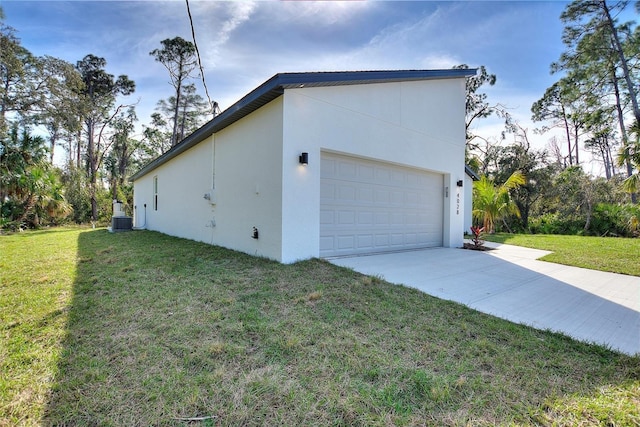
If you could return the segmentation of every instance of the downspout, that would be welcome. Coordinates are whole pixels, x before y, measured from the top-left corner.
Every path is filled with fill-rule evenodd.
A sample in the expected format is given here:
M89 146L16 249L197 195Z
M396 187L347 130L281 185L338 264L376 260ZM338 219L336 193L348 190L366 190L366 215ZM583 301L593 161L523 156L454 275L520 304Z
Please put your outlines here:
M146 208L147 206L145 202L144 207L144 222L142 226L143 227L133 227L133 230L145 230L146 228ZM134 208L134 214L136 222L137 222L138 218L137 209L137 205L135 205Z

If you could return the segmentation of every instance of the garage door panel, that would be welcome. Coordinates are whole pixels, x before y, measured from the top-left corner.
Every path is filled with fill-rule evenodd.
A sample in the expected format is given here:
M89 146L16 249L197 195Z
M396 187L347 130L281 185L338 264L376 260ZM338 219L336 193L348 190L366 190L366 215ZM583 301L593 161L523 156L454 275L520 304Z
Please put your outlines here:
M363 225L370 226L374 224L374 216L373 212L368 211L366 212L359 212L358 217L358 224Z
M339 176L343 177L347 179L353 179L357 177L357 170L355 162L340 160L337 165L337 171Z
M357 236L357 244L358 244L357 248L361 250L373 248L374 246L374 236L371 234L367 234L365 235L361 235Z
M395 212L391 213L391 218L390 225L403 225L404 223L404 214L400 212Z
M349 229L352 226L356 225L355 218L355 213L352 211L339 211L338 214L338 224L341 226L350 226Z
M404 235L399 233L393 233L391 234L390 235L390 245L393 247L404 246Z
M354 186L350 185L339 185L338 188L338 200L351 201L355 199L356 193L356 189Z
M374 190L371 188L361 188L359 191L358 196L360 201L372 204L375 201L374 196Z
M322 153L321 173L320 255L325 256L353 254L415 248L442 245L443 185L442 175L396 165L331 154Z
M375 167L370 165L359 165L358 174L361 179L366 182L368 182L372 181L375 177Z

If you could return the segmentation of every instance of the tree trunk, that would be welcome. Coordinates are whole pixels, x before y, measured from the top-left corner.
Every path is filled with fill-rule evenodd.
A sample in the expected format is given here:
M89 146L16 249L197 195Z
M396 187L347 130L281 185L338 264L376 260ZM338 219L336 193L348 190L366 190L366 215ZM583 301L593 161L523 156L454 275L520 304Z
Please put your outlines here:
M568 147L569 159L569 165L571 166L573 165L572 146L571 141L571 137L568 122L565 110L563 105L562 110L563 118L565 126L565 129Z
M53 164L54 158L54 154L57 136L57 132L55 132L51 135L50 142L50 163Z
M172 139L171 145L173 146L178 143L177 134L179 114L179 110L181 94L181 85L183 77L182 75L183 71L183 62L181 58L180 62L176 88L176 95L174 111Z
M81 130L78 130L77 141L76 160L76 168L79 169L81 168L81 145L82 143Z
M37 201L36 196L32 193L27 197L27 201L25 203L23 213L14 221L19 224L25 220L29 213L34 207Z
M600 0L600 4L604 12L611 31L615 51L619 58L623 72L632 105L635 118L640 124L640 108L638 104L636 89L633 83L622 45L619 38L618 32L605 0Z
M579 165L579 142L578 138L579 138L578 132L578 127L576 126L574 130L574 139L575 157L575 161L576 165Z
M96 190L97 180L96 155L95 151L94 130L93 118L88 118L86 122L87 126L88 139L87 144L87 156L88 166L89 184L91 207L91 218L93 222L97 221L98 214L97 201L97 188Z
M623 148L626 154L626 167L627 177L630 177L633 173L633 167L629 158L629 142L628 135L624 121L624 115L621 102L621 98L617 76L615 74L615 68L612 67L614 92L616 101L616 108L619 126L622 137ZM637 196L634 192L629 195L633 204L637 203Z

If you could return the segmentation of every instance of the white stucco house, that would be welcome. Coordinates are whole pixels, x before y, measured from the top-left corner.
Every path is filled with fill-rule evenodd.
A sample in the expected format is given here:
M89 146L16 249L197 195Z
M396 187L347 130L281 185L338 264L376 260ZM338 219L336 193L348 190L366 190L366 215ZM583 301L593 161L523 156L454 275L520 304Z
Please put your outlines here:
M309 258L352 255L439 246L462 247L465 228L465 191L469 184L465 168L465 79L475 74L475 69L438 70L284 73L275 75L134 175L134 226L225 247L287 263Z

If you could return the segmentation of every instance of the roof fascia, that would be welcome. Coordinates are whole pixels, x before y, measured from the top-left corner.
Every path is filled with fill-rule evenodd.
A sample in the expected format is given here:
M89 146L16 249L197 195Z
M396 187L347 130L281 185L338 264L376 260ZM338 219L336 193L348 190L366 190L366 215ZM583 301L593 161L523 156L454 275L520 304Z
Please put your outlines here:
M479 181L480 179L479 175L468 165L465 165L465 172L468 176L472 178L473 181Z

